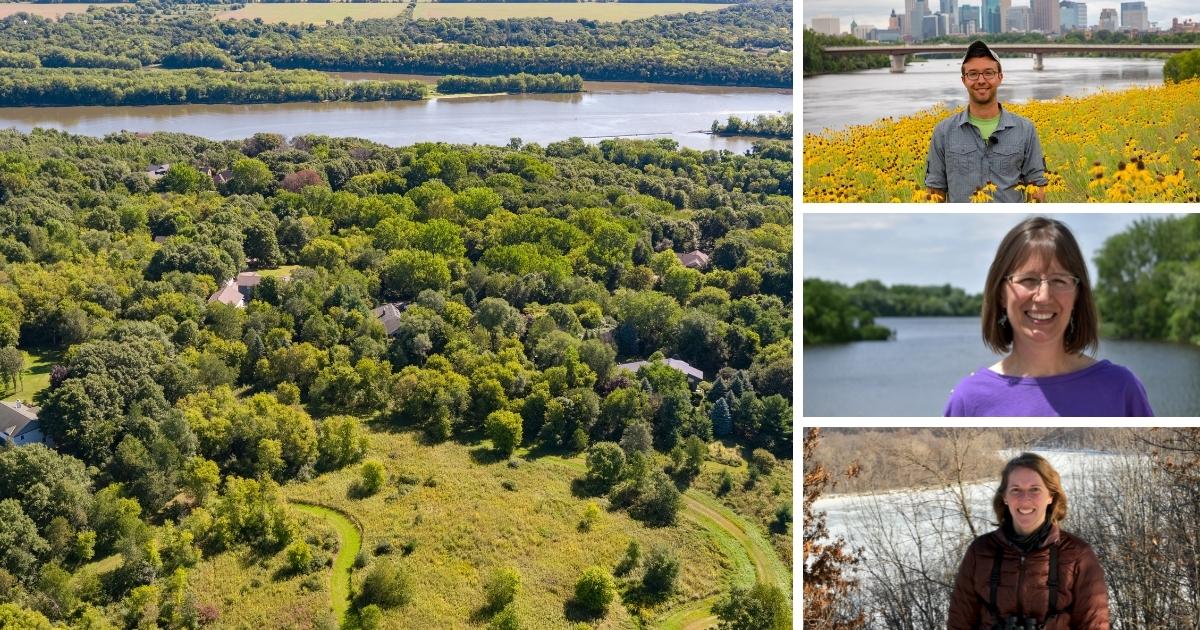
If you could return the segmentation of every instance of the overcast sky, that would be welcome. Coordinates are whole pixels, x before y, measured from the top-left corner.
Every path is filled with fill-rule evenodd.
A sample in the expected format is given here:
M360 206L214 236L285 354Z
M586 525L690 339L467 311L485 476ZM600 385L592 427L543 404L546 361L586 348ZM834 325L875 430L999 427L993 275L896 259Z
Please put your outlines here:
M841 30L849 33L849 24L853 18L858 24L867 24L886 29L891 10L895 9L898 14L904 13L905 0L804 0L802 6L803 25L810 26L812 17L833 16L841 18ZM1200 21L1200 3L1195 0L1146 0L1149 11L1149 21L1158 23L1159 28L1169 29L1172 17L1178 17L1181 21L1189 17L1195 21ZM1110 7L1120 13L1120 0L1099 2L1087 1L1089 26L1098 24L1101 10ZM980 6L981 0L959 0L959 5ZM1013 0L1010 6L1029 6L1028 0ZM938 5L937 0L932 0L931 5L936 12Z
M869 279L877 279L888 285L898 284L939 285L948 283L972 293L980 293L1000 239L1028 214L916 214L894 213L866 214L821 214L805 213L803 217L803 278L815 277L850 284ZM1094 257L1106 238L1122 231L1138 217L1165 215L1133 214L1069 214L1046 214L1063 222L1072 230L1088 261L1089 271L1095 283Z

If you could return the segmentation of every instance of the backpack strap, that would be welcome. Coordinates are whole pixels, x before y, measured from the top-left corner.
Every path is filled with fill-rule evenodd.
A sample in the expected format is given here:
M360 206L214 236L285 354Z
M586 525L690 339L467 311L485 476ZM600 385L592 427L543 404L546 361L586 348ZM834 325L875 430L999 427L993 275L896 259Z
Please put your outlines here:
M989 584L990 588L989 599L986 604L987 608L995 621L1000 621L1001 617L997 602L997 597L1000 581L1003 558L1003 548L997 541L992 540L994 555L992 570L989 579Z
M1047 614L1040 627L1045 628L1053 619L1059 615L1057 608L1059 571L1058 569L1059 551L1059 545L1055 544L1050 547L1049 557L1048 590L1048 603Z

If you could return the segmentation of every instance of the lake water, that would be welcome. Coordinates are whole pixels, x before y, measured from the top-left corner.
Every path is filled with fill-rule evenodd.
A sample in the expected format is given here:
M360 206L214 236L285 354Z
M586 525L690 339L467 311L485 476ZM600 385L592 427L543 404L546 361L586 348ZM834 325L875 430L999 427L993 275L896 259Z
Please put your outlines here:
M909 115L943 103L952 109L966 105L966 92L960 77L961 59L935 59L908 64L904 73L893 73L887 68L803 78L803 125L805 133L818 133L827 129L841 129L847 126L871 123L881 118ZM1033 71L1033 57L1002 58L1004 77L998 93L1002 103L1053 99L1062 96L1081 96L1103 90L1119 90L1138 85L1162 85L1164 60L1125 58L1078 58L1045 56L1043 71Z
M895 340L803 347L804 416L940 416L950 392L957 382L974 370L991 365L1000 359L983 346L978 317L924 317L916 318L876 318L877 323L897 331ZM1156 416L1200 416L1200 347L1172 343L1102 339L1098 356L1129 368L1144 384Z
M792 112L791 90L608 82L587 82L583 94L528 94L505 96L459 96L421 101L297 103L246 105L193 105L100 107L0 108L0 129L12 127L26 132L35 127L53 128L84 135L101 136L122 130L181 132L218 140L241 139L259 132L272 132L290 136L313 133L339 137L359 137L395 147L430 141L466 144L506 145L513 136L543 145L577 135L595 143L610 136L667 137L695 150L724 149L740 153L750 149L755 139L717 137L704 133L714 120ZM341 73L345 79L430 79L421 76Z

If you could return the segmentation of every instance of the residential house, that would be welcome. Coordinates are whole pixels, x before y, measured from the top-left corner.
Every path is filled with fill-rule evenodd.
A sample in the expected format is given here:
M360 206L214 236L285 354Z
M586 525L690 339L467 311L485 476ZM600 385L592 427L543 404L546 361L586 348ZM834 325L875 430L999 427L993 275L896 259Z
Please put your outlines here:
M261 283L262 277L256 272L240 272L236 278L227 281L224 286L208 298L209 303L220 302L243 309L250 298L254 287Z
M400 315L407 306L409 302L396 302L394 303L388 303L371 310L372 314L378 319L383 326L387 335L392 337L398 329L400 324Z
M710 262L710 256L701 251L696 250L686 253L676 253L677 258L681 264L688 268L702 270L706 268Z
M690 386L694 387L700 382L704 380L703 372L684 361L672 358L663 360L667 366L683 373L687 378ZM635 373L643 366L652 363L649 361L642 360L616 365L620 369L625 369Z
M0 444L9 443L18 446L35 443L49 444L50 440L45 436L38 419L38 408L26 405L20 400L14 401L0 401Z
M153 181L164 177L171 165L169 164L151 164L147 169L147 174Z

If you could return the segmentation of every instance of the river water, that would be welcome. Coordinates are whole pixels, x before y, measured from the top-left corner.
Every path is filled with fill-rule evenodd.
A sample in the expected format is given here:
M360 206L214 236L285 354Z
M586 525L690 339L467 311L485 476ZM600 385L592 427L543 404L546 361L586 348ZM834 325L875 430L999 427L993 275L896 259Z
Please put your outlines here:
M122 130L181 132L218 140L241 139L263 131L286 135L321 134L337 137L359 137L395 147L430 141L466 144L506 145L513 136L543 145L578 135L593 142L613 136L670 137L683 146L701 150L720 149L743 152L750 148L755 139L718 137L704 133L715 119L724 121L731 115L749 119L757 115L793 112L791 90L586 81L584 94L529 94L505 96L459 96L418 101L297 103L249 105L193 105L104 107L0 108L0 129L13 127L26 132L35 127L53 128L84 135L101 136ZM346 73L339 75L349 80L374 79L431 79L417 76Z
M1000 358L984 348L977 317L919 317L915 318L876 318L876 323L897 331L895 340L884 342L863 342L803 347L804 416L941 416L951 389L972 371L993 364ZM1200 347L1172 343L1102 339L1098 356L1129 368L1144 383L1153 409L1158 416L1200 416Z
M852 125L867 124L882 118L909 115L943 103L952 109L966 105L966 92L960 80L960 59L932 59L908 64L904 73L893 74L887 68L803 78L803 127L805 133L818 133L824 130L837 130ZM1045 56L1043 71L1033 71L1033 57L1002 58L1004 74L999 93L1000 102L1017 102L1053 99L1062 96L1081 96L1103 90L1119 90L1138 85L1161 85L1164 60L1125 58L1078 58Z

